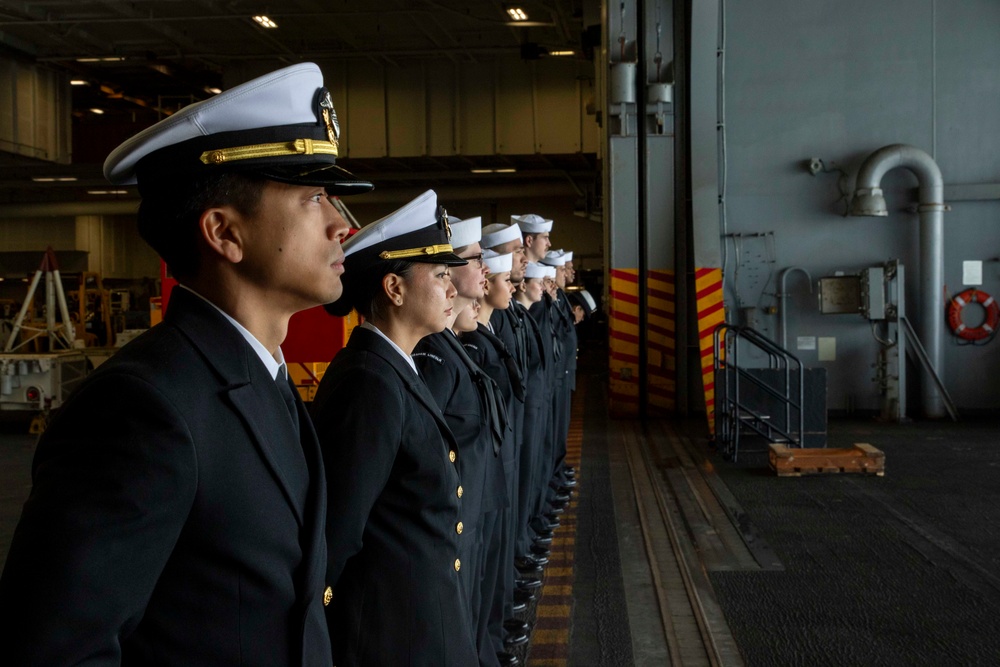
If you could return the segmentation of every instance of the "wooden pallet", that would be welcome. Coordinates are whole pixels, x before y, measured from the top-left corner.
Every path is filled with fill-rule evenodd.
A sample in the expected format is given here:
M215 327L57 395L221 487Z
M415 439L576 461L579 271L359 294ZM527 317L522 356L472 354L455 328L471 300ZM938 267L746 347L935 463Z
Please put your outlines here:
M780 476L796 476L829 473L852 473L873 474L884 477L884 452L866 443L856 443L850 448L789 448L783 444L773 443L769 445L769 466Z

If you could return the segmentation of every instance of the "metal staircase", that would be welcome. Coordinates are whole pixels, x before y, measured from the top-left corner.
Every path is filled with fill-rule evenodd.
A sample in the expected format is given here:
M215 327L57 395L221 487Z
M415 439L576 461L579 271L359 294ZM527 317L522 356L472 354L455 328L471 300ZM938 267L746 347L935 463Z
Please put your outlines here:
M714 330L715 408L715 437L724 457L733 461L737 459L742 434L757 434L772 443L783 443L789 446L802 447L804 434L804 368L799 359L755 329L723 323ZM756 348L765 354L769 368L779 371L770 375L777 378L773 383L766 382L750 369L740 366L740 355ZM780 407L774 414L766 414L746 401L744 386L753 385L758 391L773 398L772 404Z

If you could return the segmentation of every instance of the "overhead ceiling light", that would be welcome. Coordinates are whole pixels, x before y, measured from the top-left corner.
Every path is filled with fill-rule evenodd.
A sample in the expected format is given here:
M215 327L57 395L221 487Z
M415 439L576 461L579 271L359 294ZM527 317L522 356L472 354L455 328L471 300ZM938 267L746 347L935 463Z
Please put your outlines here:
M223 91L219 88L215 87L210 87L206 86L204 89L205 92L216 95L220 94Z
M70 85L75 86L79 86L88 85L88 81L81 79L74 79L70 80Z
M557 51L553 51L549 52L549 56L570 56L575 55L575 51L571 50L561 50Z
M88 190L87 193L91 195L123 195L128 194L128 190Z
M37 177L32 177L32 181L37 182L73 182L78 181L76 177L69 176L55 177L45 177L35 176Z
M505 9L513 21L525 21L528 19L528 15L526 13L522 8L512 6Z
M102 62L120 62L126 59L123 57L117 56L113 57L109 56L107 57L81 57L76 59L77 62L85 63Z
M470 169L471 173L478 174L507 173L515 173L517 168L477 168L475 169Z
M101 115L105 113L106 112L102 109L98 108L91 108L90 111L95 114L97 115Z
M265 15L256 15L251 18L262 27L269 29L273 29L278 27L277 23L272 20L272 19Z

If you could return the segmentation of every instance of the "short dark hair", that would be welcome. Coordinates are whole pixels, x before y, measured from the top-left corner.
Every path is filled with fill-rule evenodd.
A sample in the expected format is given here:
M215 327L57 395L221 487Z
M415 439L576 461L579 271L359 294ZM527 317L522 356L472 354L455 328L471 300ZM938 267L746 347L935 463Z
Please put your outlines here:
M376 262L369 266L353 270L348 266L342 277L343 293L339 300L324 306L331 315L343 317L347 315L352 309L356 309L361 316L368 320L383 320L391 305L382 288L382 279L390 273L406 278L412 273L415 262L399 259Z
M196 276L200 267L199 220L205 209L220 206L233 206L240 214L250 217L257 214L267 178L254 174L235 172L226 172L208 177L171 179L162 183L144 184L140 189L142 197L137 218L139 235L157 252L170 268L172 274L180 280Z

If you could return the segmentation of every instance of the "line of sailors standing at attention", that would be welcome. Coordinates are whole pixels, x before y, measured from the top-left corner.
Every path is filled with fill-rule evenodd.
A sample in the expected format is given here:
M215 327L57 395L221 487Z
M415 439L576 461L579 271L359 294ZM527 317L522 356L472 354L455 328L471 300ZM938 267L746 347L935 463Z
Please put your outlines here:
M511 223L482 226L481 218L448 218L431 190L388 216L367 226L344 243L344 295L326 309L337 316L356 309L363 319L328 368L310 409L323 451L328 487L328 532L331 635L336 665L510 665L519 662L510 650L527 642L529 627L515 616L538 595L555 528L576 484L575 470L565 464L571 395L575 387L577 318L564 288L573 278L572 253L549 249L553 221L531 214L512 217Z
M563 288L572 278L571 254L549 248L552 221L530 214L493 226L445 216L432 190L345 240L349 227L332 198L371 191L373 186L337 165L341 129L318 65L300 62L186 107L124 142L108 156L104 173L113 184L137 184L141 197L137 228L179 280L162 322L121 349L86 378L54 416L35 447L31 486L0 577L0 646L6 665L180 665L438 667L514 664L511 648L527 641L527 628L514 617L537 593L555 526L576 482L564 463L571 393L575 383L575 317L595 307L588 295L572 309ZM322 304L339 316L356 309L364 319L329 366L308 412L291 384L281 347L292 314Z

